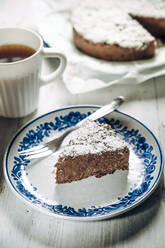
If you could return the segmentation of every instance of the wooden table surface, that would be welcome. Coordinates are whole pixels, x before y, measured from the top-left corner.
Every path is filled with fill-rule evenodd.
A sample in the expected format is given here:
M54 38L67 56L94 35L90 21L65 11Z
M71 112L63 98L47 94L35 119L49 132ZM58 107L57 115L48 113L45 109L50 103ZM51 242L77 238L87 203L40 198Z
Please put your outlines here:
M135 86L113 86L110 88L84 94L71 95L62 82L55 82L40 89L40 98L38 110L30 116L19 119L11 119L0 117L0 157L1 161L0 172L0 248L46 248L50 247L65 248L83 248L87 247L92 248L112 247L119 248L165 248L165 201L164 176L163 174L157 188L151 196L140 205L134 209L120 216L109 220L90 222L78 222L55 219L35 211L26 205L11 192L5 181L2 170L4 153L8 143L12 137L22 125L33 118L62 106L82 104L96 104L102 105L108 103L114 96L123 95L126 99L126 103L121 106L120 110L133 116L144 123L156 136L159 141L163 152L165 147L165 77L160 77L149 81L143 84ZM12 12L8 8L9 4L9 0L0 2L1 11L6 14L2 14L1 23L6 25L6 15ZM48 60L44 67L46 71L52 66ZM14 0L16 5L25 3L26 1Z

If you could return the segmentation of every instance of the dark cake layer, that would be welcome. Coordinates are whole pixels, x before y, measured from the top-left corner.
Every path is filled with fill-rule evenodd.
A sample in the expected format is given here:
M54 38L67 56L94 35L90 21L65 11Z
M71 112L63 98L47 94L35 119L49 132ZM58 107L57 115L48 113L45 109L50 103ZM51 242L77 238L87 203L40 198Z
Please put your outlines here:
M128 147L124 147L123 149L118 149L114 151L107 151L100 154L92 154L90 153L74 157L68 156L64 158L62 157L61 156L55 166L56 170L56 182L57 184L66 183L79 180L86 178L90 176L100 177L105 175L114 173L117 170L128 170L129 160L129 151Z
M73 29L73 34L74 42L77 48L83 52L87 53L89 55L100 58L105 60L116 61L131 61L135 60L148 59L153 57L155 53L155 41L151 41L151 42L147 44L145 49L125 48L115 44L109 45L110 44L100 43L95 44L85 39Z

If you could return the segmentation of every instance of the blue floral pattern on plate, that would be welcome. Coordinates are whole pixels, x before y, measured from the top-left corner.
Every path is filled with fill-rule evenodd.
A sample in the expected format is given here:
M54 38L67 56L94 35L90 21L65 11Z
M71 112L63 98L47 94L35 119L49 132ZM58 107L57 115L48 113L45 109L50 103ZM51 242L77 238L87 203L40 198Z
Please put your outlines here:
M33 192L37 190L36 188L32 186L33 190L31 191L27 190L22 180L22 175L25 171L25 167L30 163L30 160L26 159L26 156L20 155L14 156L13 165L12 169L11 176L16 183L17 191L33 204L49 210L49 212L60 215L72 217L90 217L107 215L112 213L120 209L121 210L127 208L131 206L148 191L152 180L154 179L153 173L155 169L157 161L157 156L158 155L154 154L152 145L148 144L145 137L142 136L138 129L130 129L122 124L120 120L112 118L110 119L99 119L100 122L104 121L111 125L112 128L123 137L124 140L132 146L135 153L139 158L143 160L145 171L145 176L143 181L139 187L132 190L124 197L119 197L115 203L104 206L92 206L89 208L85 208L75 209L70 206L64 206L60 204L56 205L45 202L41 197L37 197ZM37 145L44 141L44 137L49 137L55 130L60 131L76 124L87 116L91 114L91 112L84 113L77 111L72 111L65 115L56 116L54 121L41 123L34 128L29 130L20 142L19 145L18 151L27 149Z

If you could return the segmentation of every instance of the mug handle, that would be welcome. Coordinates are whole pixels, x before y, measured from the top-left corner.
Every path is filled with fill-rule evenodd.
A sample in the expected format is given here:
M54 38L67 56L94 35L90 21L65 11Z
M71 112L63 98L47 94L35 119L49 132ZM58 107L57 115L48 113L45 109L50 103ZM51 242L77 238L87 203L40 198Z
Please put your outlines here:
M58 58L60 59L60 63L57 69L51 73L47 75L45 75L40 78L40 82L41 86L45 85L51 82L53 82L51 81L57 78L57 77L62 75L65 69L67 64L67 60L65 55L61 53L56 52L54 48L43 48L42 51L42 56L45 57L53 57Z

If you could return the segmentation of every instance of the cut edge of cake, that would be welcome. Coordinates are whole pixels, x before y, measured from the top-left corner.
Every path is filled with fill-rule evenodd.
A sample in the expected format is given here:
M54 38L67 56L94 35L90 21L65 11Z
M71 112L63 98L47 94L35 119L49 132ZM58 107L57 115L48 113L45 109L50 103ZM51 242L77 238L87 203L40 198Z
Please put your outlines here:
M130 151L127 143L122 140L122 138L113 131L108 124L101 124L93 122L86 125L73 133L66 143L66 145L63 150L60 154L57 162L55 165L55 179L57 184L68 183L90 177L90 176L101 177L105 175L114 173L117 170L128 170L129 164L129 155ZM87 134L89 130L89 135Z

